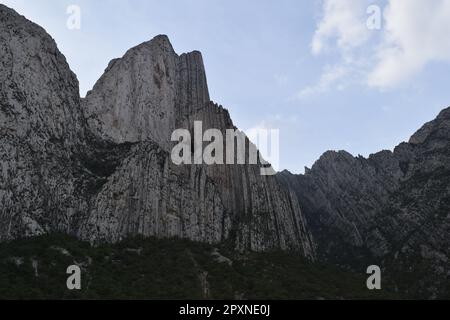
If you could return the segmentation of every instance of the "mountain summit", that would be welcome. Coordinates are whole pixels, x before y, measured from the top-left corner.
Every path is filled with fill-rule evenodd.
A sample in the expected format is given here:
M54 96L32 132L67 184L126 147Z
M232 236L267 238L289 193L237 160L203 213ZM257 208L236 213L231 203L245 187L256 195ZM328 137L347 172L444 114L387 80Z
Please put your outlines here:
M161 35L149 41L130 49L122 58L111 61L104 73L83 101L83 109L90 128L99 137L115 143L134 142L151 140L169 149L171 133L176 129L176 125L185 117L202 108L210 101L203 61L200 52L196 51L178 56L173 49L167 36Z

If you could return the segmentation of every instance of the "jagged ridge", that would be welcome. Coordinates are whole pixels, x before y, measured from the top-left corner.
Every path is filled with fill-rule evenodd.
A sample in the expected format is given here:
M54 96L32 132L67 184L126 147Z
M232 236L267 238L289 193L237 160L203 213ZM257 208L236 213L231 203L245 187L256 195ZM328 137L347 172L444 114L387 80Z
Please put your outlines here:
M450 107L440 113L436 119L428 123L412 136L409 143L402 143L393 151L383 151L373 155L366 159L362 157L355 158L345 151L325 153L305 175L293 175L285 171L279 175L287 186L296 192L298 199L318 246L318 253L321 258L331 262L358 268L374 263L383 265L392 275L404 280L402 288L419 296L438 297L449 293L450 270L449 266L450 250Z

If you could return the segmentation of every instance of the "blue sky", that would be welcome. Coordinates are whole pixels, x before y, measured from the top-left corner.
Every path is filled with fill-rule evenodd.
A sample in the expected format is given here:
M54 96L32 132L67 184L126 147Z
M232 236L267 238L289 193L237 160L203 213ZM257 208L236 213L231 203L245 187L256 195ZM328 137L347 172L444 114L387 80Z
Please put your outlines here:
M248 0L244 1L206 0L135 0L131 1L109 0L0 0L43 27L53 36L79 80L81 95L91 88L111 59L122 56L126 50L159 34L167 34L178 53L200 49L204 58L211 98L228 109L236 125L243 129L259 127L279 128L281 140L280 167L296 173L302 173L304 166L310 167L325 150L346 150L355 155L368 155L383 149L389 149L406 140L424 123L434 118L442 108L450 105L450 40L450 1L440 0L377 1L353 0L323 0L309 1L287 0ZM66 26L68 6L73 4L81 7L81 30L69 30ZM372 3L384 13L380 28L372 29L366 26L367 19L375 16L366 11Z

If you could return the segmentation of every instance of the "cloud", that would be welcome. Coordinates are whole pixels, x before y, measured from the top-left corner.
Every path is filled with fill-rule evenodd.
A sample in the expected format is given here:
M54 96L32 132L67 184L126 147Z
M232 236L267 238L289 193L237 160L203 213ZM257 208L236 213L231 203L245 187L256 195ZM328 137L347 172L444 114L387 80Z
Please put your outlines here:
M322 93L327 92L331 88L335 86L339 87L341 90L344 86L344 84L339 82L348 75L349 75L350 71L347 67L341 65L337 65L339 66L326 67L327 70L323 72L317 84L312 86L308 86L304 88L299 92L295 98L299 99L303 99Z
M366 23L369 17L367 10L373 2L357 0L323 0L323 14L317 25L311 44L311 53L316 55L339 52L339 61L331 70L326 68L317 84L305 88L300 92L299 97L327 91L332 86L338 86L339 81L345 81L348 76L358 77L358 82L373 88L384 89L391 89L408 82L416 76L431 62L450 62L450 42L447 38L450 34L450 1L444 0L435 0L431 1L417 0L400 1L396 0L385 0L386 6L379 11L384 13L384 17L381 30L369 30Z
M429 62L450 62L450 43L448 39L450 32L450 1L444 0L425 1L421 0L395 1L391 0L385 10L384 36L380 48L377 53L377 62L373 69L368 76L368 84L373 87L386 88L395 87L419 73Z
M345 51L357 47L366 42L369 36L369 31L366 27L365 20L365 10L364 1L358 0L326 0L323 4L323 18L318 24L311 45L312 52L315 54L321 54L327 47L330 40L334 39L338 48Z

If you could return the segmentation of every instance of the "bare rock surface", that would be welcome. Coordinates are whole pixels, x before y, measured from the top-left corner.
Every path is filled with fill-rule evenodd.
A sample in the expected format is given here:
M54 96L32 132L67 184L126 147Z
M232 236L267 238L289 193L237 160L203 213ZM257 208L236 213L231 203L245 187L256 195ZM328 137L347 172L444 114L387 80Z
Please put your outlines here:
M260 176L260 165L250 165L248 159L241 165L208 165L187 166L184 170L173 165L168 154L174 145L170 140L173 130L183 128L189 130L193 139L194 121L202 121L203 130L218 129L226 137L226 129L236 129L226 109L210 101L202 57L198 51L178 56L174 51L167 37L161 35L128 51L123 58L113 60L93 89L82 102L90 129L99 138L116 144L127 143L145 144L150 141L155 142L165 155L164 167L148 161L154 155L145 147L139 156L135 153L123 162L120 171L114 174L96 198L86 231L82 235L92 241L99 225L103 235L110 240L117 240L128 234L137 234L157 236L179 236L201 241L216 242L228 240L230 235L234 240L236 247L242 250L249 249L261 251L273 248L296 249L310 257L314 257L314 246L296 199L278 183L277 178ZM112 195L115 189L122 190L117 202ZM146 159L145 167L135 157ZM158 179L160 175L172 177Z
M2 88L1 93L1 160L0 200L2 204L0 220L0 239L10 239L59 231L69 233L92 242L116 242L130 236L177 237L211 243L230 241L240 250L292 249L314 259L314 244L295 196L281 185L276 177L260 176L260 165L174 165L170 157L172 132L179 128L191 129L194 120L204 121L204 129L215 128L224 131L235 128L226 110L210 101L202 56L199 51L178 55L173 49L167 37L162 35L129 50L123 57L110 62L103 75L83 100L79 98L77 80L51 38L44 30L4 6L0 6Z
M74 195L77 183L76 172L76 155L84 150L85 128L81 110L77 79L70 69L63 55L59 52L53 39L40 27L30 22L7 7L0 5L0 189L0 240L5 240L45 233L50 230L71 232L78 222L78 210L83 209L83 200Z
M420 288L427 288L424 294L432 297L449 290L450 226L450 107L442 111L436 119L426 124L412 136L409 142L400 144L393 152L385 151L372 155L367 159L360 157L356 158L343 151L325 153L305 175L294 175L286 171L280 174L280 179L296 193L302 210L306 216L309 227L318 246L318 254L322 259L343 265L352 265L358 269L373 263L383 265L389 272L408 278L408 274L414 279L421 279L421 283L406 283L402 284L411 292L420 292Z

